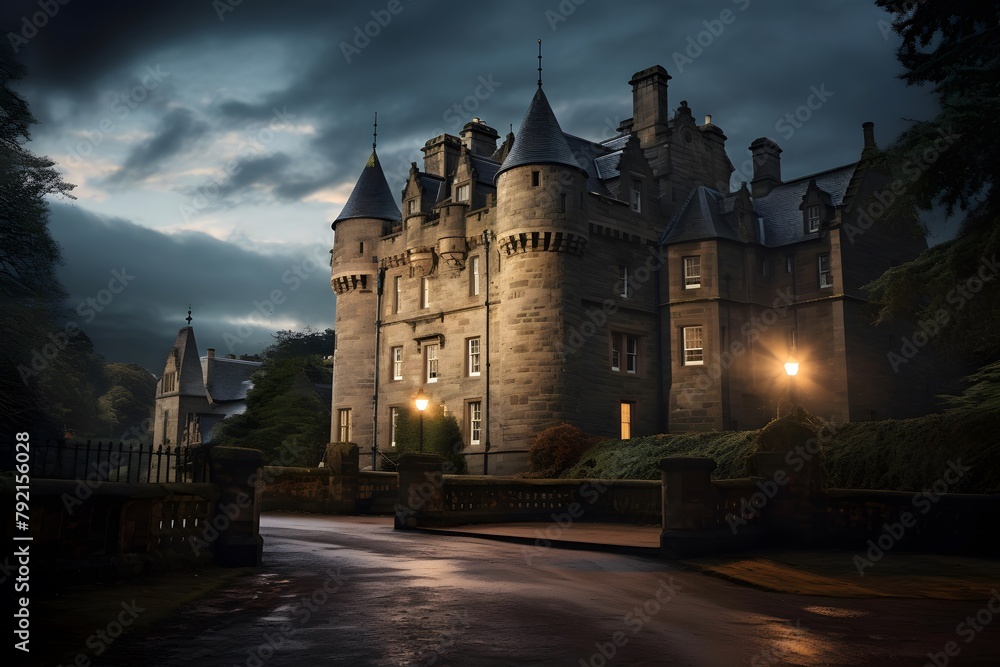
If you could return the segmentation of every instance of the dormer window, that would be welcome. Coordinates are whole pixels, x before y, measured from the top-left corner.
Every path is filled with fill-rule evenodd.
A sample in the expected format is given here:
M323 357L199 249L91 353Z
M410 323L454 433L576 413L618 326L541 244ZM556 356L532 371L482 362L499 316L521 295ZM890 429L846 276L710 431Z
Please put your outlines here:
M456 192L456 202L469 202L470 184L465 184L457 187Z
M641 181L633 181L632 186L632 190L631 207L633 212L641 212L642 189L642 185Z
M819 205L810 205L806 207L806 227L807 233L815 233L819 231L820 227L820 209Z

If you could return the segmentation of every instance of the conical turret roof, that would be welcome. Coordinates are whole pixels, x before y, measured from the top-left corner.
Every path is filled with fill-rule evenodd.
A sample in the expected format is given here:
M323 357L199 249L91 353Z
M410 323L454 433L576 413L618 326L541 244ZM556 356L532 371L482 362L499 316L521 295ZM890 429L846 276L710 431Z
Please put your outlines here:
M396 203L388 184L378 158L377 154L374 150L360 176L347 202L341 212L332 224L333 228L339 221L355 218L370 218L391 221L401 221L401 213Z
M584 170L575 158L541 87L539 86L524 117L513 145L497 173L497 177L505 171L518 166L545 164L557 164Z

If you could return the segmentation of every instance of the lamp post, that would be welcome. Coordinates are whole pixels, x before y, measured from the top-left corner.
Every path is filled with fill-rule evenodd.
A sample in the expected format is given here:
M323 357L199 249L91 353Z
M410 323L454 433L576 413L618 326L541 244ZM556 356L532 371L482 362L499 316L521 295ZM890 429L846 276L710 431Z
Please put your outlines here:
M796 401L796 392L795 377L799 370L799 363L793 354L784 364L784 369L786 374L789 378L790 388L790 401L794 409Z
M420 414L419 441L419 452L423 454L423 438L424 412L428 405L429 400L424 394L422 390L420 390L414 400L416 408Z

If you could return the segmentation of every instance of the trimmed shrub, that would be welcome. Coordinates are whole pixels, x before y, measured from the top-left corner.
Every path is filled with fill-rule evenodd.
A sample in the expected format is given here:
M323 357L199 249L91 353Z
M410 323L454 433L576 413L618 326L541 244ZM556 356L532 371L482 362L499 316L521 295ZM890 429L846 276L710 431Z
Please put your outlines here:
M463 474L467 472L466 458L462 453L464 446L459 425L455 417L451 415L445 415L439 407L428 406L423 417L423 452L436 454L446 459L451 465L445 465L445 474ZM396 449L385 448L380 450L394 463L398 463L399 457L405 453L416 453L420 451L420 414L415 408L403 408L397 418L396 429Z
M590 449L597 443L598 439L588 435L578 428L566 423L544 429L536 435L529 449L528 455L529 477L552 478L559 477L564 471L577 463L583 453Z

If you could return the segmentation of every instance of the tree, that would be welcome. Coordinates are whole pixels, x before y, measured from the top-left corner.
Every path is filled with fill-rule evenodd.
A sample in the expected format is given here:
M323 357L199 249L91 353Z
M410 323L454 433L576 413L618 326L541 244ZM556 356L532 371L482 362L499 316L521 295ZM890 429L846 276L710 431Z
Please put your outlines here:
M247 395L246 412L225 419L213 430L212 445L230 445L260 449L273 464L300 466L313 466L317 465L329 440L330 422L330 406L320 399L314 384L330 384L331 370L318 355L302 356L279 356L267 359L253 377L254 386Z
M937 323L940 337L977 364L1000 358L1000 339L995 333L1000 323L1000 207L1000 122L994 110L1000 95L1000 3L949 3L932 0L920 3L900 3L896 0L876 0L876 5L895 15L893 29L903 40L896 56L907 70L901 77L910 85L930 85L940 101L941 112L933 119L916 122L872 162L891 171L908 188L892 204L886 216L904 216L942 206L948 215L962 217L955 239L931 248L912 261L892 268L867 287L879 321L902 316Z
M108 430L108 436L117 440L131 439L133 433L144 433L143 425L151 416L155 401L156 387L156 378L139 364L109 363L103 366L103 379L102 386L106 388L97 400L101 420Z
M324 356L332 354L335 343L335 335L333 329L328 328L322 332L318 332L307 326L304 331L300 332L285 330L279 331L273 336L277 341L264 350L263 357L269 359L277 359L315 355Z
M73 198L69 193L74 186L63 181L50 159L33 155L24 145L30 138L30 126L36 122L25 100L11 88L11 84L24 76L25 68L15 60L6 41L0 48L0 334L3 338L4 355L0 360L0 433L13 429L19 430L45 420L33 388L19 368L29 368L34 354L62 332L57 323L65 292L56 277L55 269L60 260L60 251L49 232L47 195L60 195Z
M458 422L453 415L447 415L439 408L428 406L423 416L423 452L441 456L446 460L445 473L464 474L467 470L466 457L460 452L464 447ZM414 408L404 408L399 413L396 423L396 448L386 456L396 464L400 455L407 453L418 453L421 449L421 414Z

